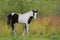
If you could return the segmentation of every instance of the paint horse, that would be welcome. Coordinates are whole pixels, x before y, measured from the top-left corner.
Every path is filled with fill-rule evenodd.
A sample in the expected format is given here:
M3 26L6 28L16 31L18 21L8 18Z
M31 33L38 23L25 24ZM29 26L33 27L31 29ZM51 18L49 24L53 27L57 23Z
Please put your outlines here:
M12 32L15 36L16 34L14 28L14 24L17 23L24 23L25 24L25 28L23 34L22 34L23 36L26 32L28 35L29 28L28 28L30 23L33 18L36 19L37 17L37 12L39 11L35 10L33 10L26 13L22 14L20 14L12 13L7 15L7 24L11 26L12 30Z

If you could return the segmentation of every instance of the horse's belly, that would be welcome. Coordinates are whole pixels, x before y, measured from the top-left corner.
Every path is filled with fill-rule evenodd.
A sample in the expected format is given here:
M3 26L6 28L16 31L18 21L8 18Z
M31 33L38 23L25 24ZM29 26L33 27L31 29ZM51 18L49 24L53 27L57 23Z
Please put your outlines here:
M26 23L26 21L24 20L19 20L18 23Z

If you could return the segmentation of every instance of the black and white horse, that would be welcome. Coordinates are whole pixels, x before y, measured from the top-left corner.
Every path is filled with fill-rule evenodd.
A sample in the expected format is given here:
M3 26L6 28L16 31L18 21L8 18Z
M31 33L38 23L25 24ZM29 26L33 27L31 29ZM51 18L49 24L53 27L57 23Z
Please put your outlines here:
M33 18L36 19L37 17L37 12L39 11L35 10L33 10L26 13L22 14L20 14L12 13L8 15L7 16L7 24L9 25L10 24L11 25L13 34L16 35L15 31L14 30L14 24L17 23L24 23L25 25L25 29L22 35L25 35L23 34L28 33L29 28L28 28L30 23Z

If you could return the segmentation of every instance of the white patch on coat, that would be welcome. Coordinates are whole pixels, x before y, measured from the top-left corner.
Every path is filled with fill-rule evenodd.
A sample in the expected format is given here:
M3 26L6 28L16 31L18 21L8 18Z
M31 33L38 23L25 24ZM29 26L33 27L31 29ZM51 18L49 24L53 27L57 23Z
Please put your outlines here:
M33 12L31 11L29 12L28 12L24 14L19 14L18 22L21 23L27 23L29 18L31 17L29 16L33 16Z
M11 15L13 16L15 14L14 11Z

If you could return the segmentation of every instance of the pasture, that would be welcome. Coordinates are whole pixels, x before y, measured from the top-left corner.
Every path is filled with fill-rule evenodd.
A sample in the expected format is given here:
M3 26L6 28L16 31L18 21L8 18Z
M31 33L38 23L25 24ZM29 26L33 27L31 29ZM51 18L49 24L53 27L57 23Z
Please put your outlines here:
M25 35L23 36L21 35L24 29L24 24L17 24L16 22L15 26L15 29L17 34L16 38L15 36L11 34L11 27L6 25L6 21L1 20L0 23L0 40L60 40L60 17L59 19L60 16L47 16L39 18L36 20L33 19L29 26L30 26L29 29L29 35Z
M36 35L24 36L20 36L20 35L16 37L12 36L4 37L0 37L0 40L60 40L60 35L52 35L47 37L47 36L40 35Z
M60 0L0 0L0 40L60 40ZM14 36L11 32L11 27L6 24L6 16L11 13L14 12L22 14L31 10L33 9L38 9L38 16L37 14L38 18L35 20L33 19L29 26L29 35L26 35L22 36L23 30L24 32L24 26L26 25L22 24L17 24L17 23L13 26L15 26L15 31L16 29L17 36Z

